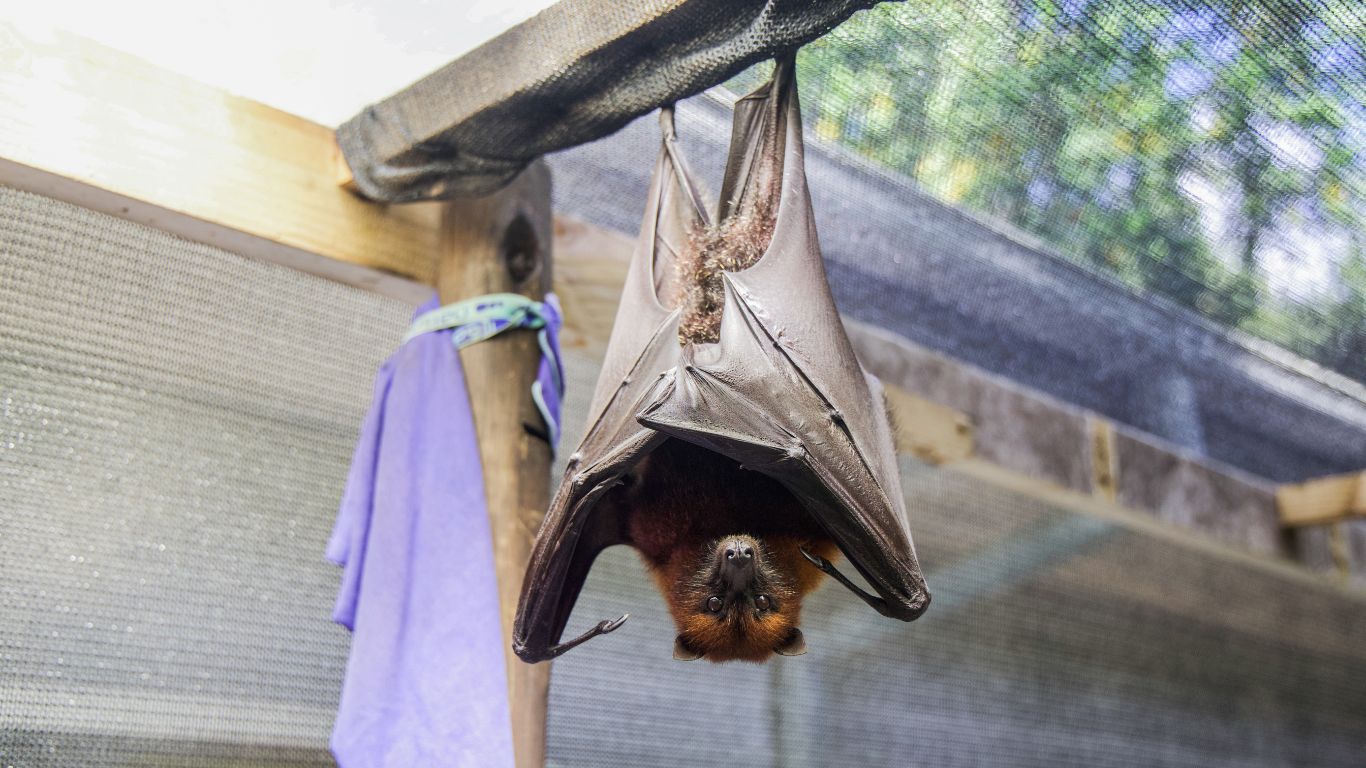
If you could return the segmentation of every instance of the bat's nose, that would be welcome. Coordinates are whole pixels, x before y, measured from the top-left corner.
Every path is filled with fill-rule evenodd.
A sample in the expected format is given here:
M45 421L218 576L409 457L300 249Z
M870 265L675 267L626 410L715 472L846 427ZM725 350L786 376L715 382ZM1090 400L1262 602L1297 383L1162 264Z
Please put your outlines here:
M730 588L734 590L745 590L753 580L754 576L755 554L753 544L742 539L731 539L722 543L721 547L723 577Z
M753 546L741 539L734 539L726 542L724 555L727 568L742 569L752 565L754 558Z

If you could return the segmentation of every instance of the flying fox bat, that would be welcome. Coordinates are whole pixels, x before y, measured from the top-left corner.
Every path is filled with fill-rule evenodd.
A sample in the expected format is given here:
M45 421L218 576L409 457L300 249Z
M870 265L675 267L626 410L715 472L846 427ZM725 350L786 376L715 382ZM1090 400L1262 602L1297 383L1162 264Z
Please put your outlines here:
M775 653L794 655L806 650L798 622L801 598L827 573L883 615L909 622L924 613L930 599L912 543L881 385L858 364L832 299L822 265L803 165L803 145L792 59L778 61L772 81L738 101L718 212L713 220L679 153L671 106L661 111L663 138L639 238L590 410L589 430L569 462L536 541L522 590L514 629L514 651L527 663L551 659L595 636L615 631L628 617L601 622L574 640L559 642L593 560L606 547L625 543L639 550L665 597L676 623L675 658L760 661ZM841 552L877 594L858 588L829 562Z

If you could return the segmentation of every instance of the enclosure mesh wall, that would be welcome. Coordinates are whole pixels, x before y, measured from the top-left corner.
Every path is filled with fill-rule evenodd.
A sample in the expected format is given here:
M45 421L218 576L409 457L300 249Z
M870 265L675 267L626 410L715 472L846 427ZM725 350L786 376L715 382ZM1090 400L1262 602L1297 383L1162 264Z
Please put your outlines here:
M1059 254L1089 269L1283 345L1362 381L1366 376L1366 4L1349 0L907 0L863 12L801 52L808 121L817 135L915 181L937 198L1010 222L1058 246Z
M409 309L393 302L27 194L0 189L0 297L5 305L0 372L0 766L327 765L326 745L347 648L347 635L328 621L338 574L321 556L375 368L403 333ZM1059 509L982 484L969 476L908 463L902 467L914 528L935 601L925 618L908 626L882 619L841 589L822 587L805 613L810 654L761 666L673 662L670 621L632 552L611 550L598 562L570 628L629 611L630 623L556 661L550 707L550 760L556 766L731 765L739 752L754 766L1061 766L1358 765L1366 743L1366 607L1358 597L1243 557ZM596 365L570 353L566 445L580 436Z
M242 765L330 763L326 748L348 645L347 633L328 619L338 576L322 555L376 367L398 341L411 310L397 302L272 265L263 264L44 198L0 188L0 635L0 766Z

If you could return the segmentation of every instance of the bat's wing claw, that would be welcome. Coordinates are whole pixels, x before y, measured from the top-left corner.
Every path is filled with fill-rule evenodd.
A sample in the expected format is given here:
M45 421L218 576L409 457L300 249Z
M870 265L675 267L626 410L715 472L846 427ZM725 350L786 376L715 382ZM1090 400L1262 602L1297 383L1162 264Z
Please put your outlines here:
M798 548L802 555L816 567L843 585L879 613L889 617L894 615L890 610L887 603L883 598L870 594L852 582L823 557L809 553L803 548Z
M624 614L615 620L604 620L580 636L568 642L551 646L535 660L545 660L555 658L595 637L613 632L625 623L630 614Z
M827 574L831 573L834 569L831 563L823 557L809 553L803 548L799 548L800 552L806 560L819 569Z

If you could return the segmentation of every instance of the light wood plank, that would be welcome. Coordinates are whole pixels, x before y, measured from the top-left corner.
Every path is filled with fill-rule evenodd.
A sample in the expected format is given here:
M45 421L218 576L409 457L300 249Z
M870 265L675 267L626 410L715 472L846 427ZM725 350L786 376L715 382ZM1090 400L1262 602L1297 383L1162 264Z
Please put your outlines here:
M407 298L419 295L414 282L431 284L437 250L439 207L435 205L381 206L366 202L338 187L333 130L158 68L137 58L65 33L19 26L0 19L0 182L135 220L192 239Z
M1157 520L1148 514L1142 514L1093 494L1081 493L1029 475L977 458L972 458L952 465L947 471L955 472L998 488L1046 503L1060 509L1101 518L1122 527L1179 543L1192 551L1227 560L1245 562L1277 573L1282 577L1310 588L1321 588L1329 582L1286 559L1274 558L1227 545L1205 535L1193 535L1190 529Z
M634 247L634 239L626 235L562 216L556 218L554 223L555 265L554 288L562 307L565 323L560 339L563 347L581 350L599 359L603 357L615 318L626 274Z
M894 437L898 453L910 454L925 462L938 465L969 459L973 454L973 430L967 415L952 408L914 395L896 386L886 385L884 390L894 429Z
M1333 523L1353 517L1366 517L1366 471L1322 478L1303 483L1280 486L1276 491L1277 504L1282 524L1292 526Z

